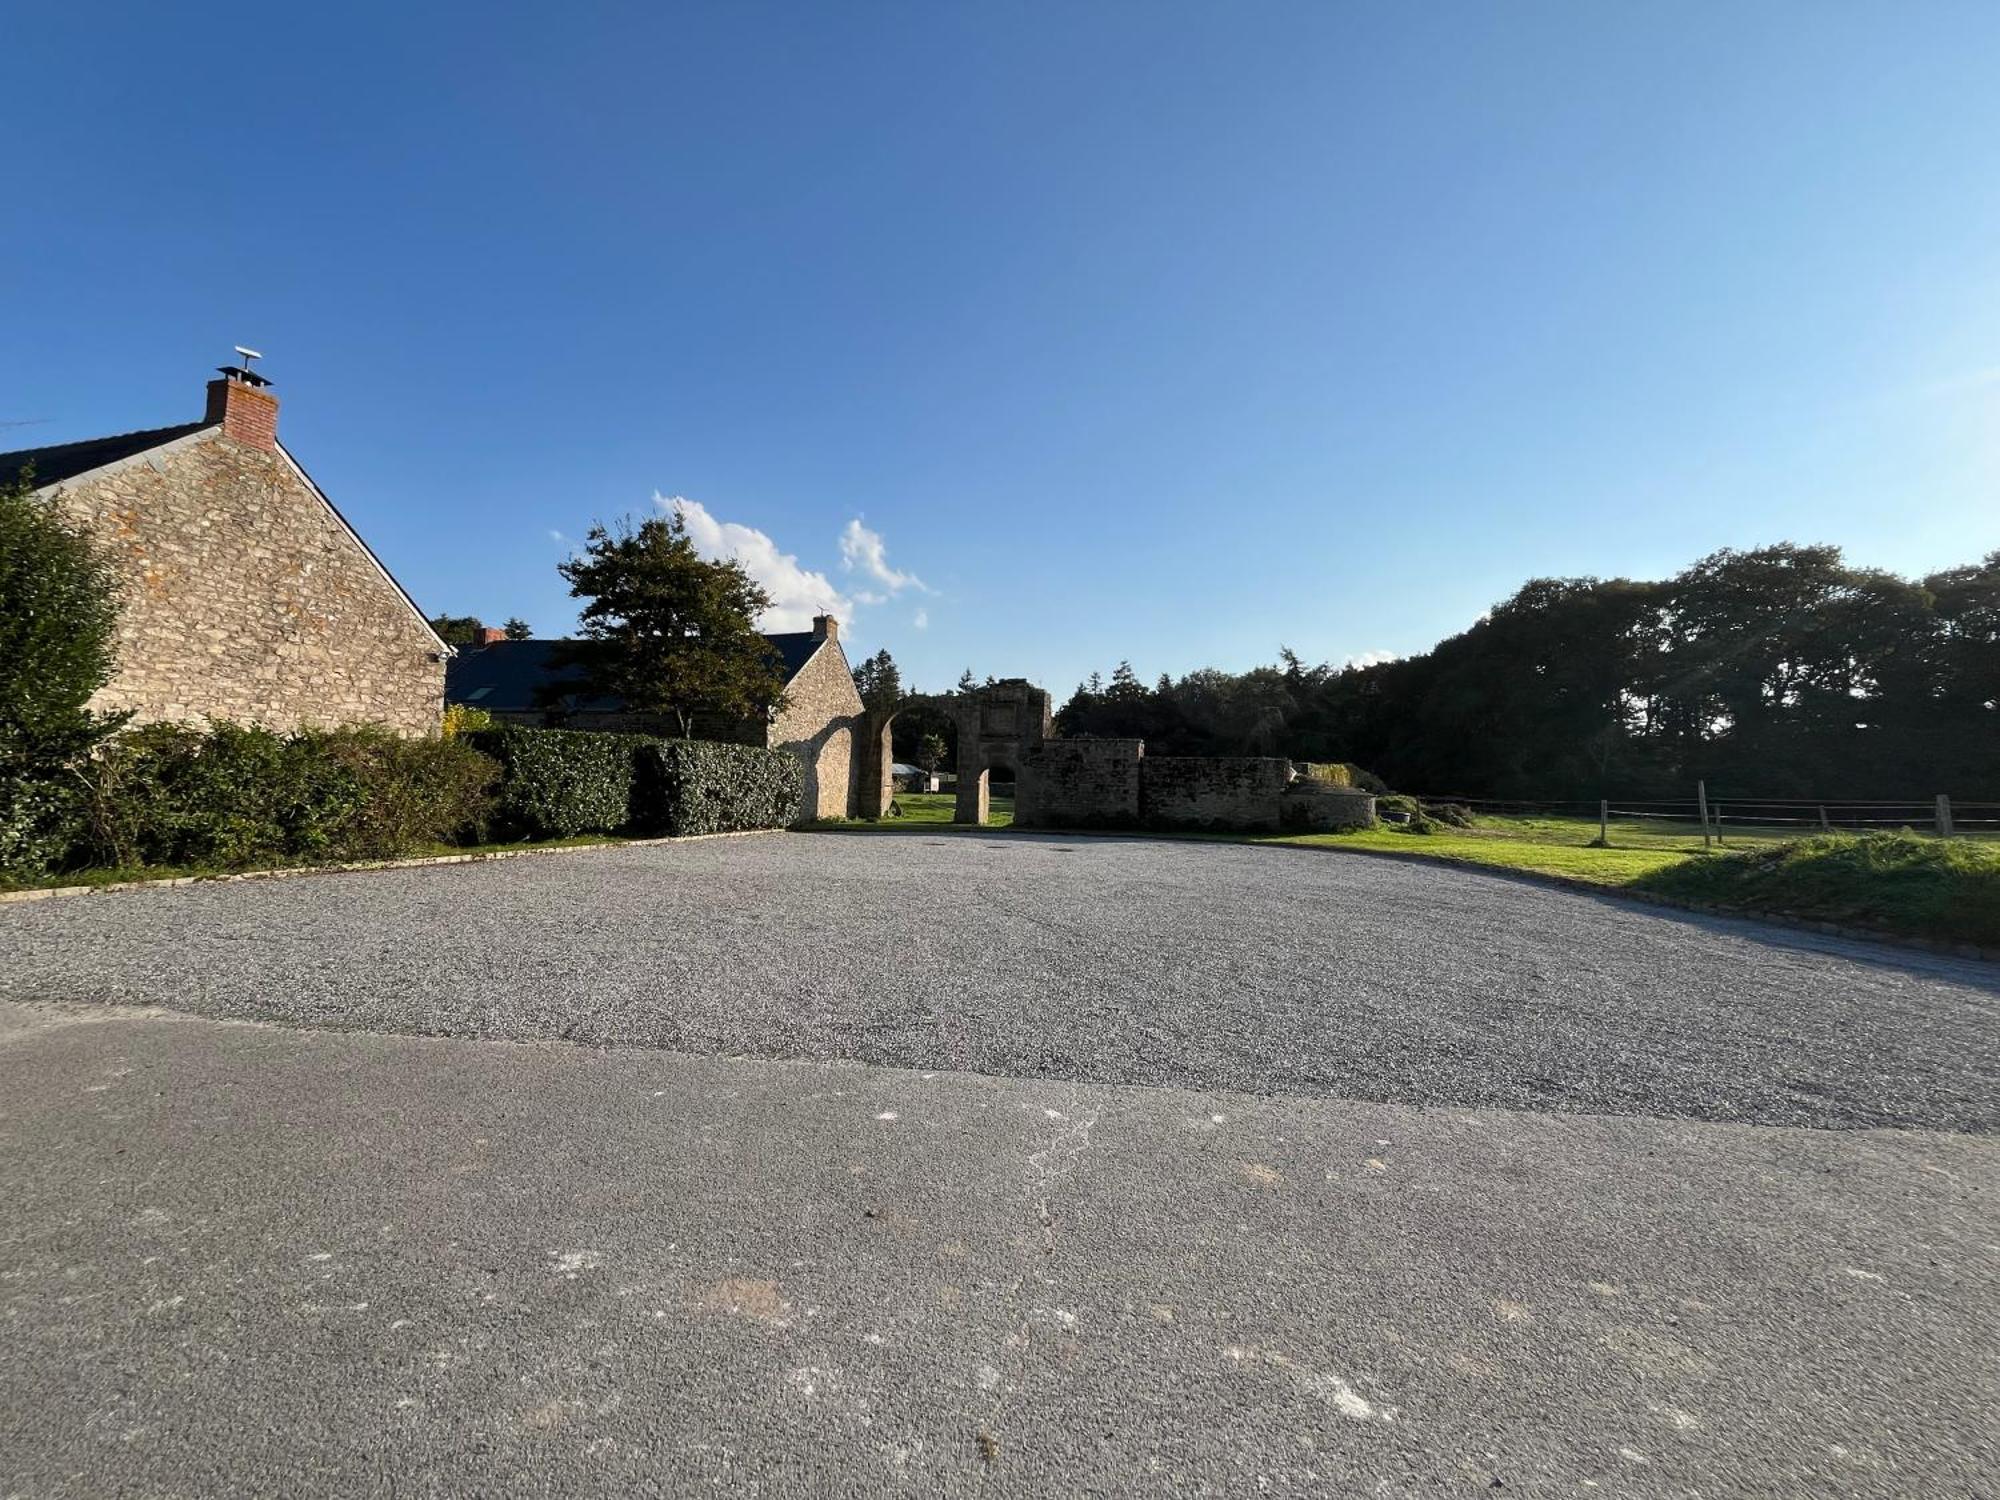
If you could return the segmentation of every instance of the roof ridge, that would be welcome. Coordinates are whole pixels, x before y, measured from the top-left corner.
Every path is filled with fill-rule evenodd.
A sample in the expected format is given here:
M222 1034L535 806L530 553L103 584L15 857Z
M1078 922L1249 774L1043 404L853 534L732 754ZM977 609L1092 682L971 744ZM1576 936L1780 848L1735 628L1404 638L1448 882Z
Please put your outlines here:
M51 453L104 443L122 443L141 438L158 438L161 443L186 435L205 426L215 425L204 420L149 429L135 429L127 432L106 434L94 437L0 453L0 465L13 460L26 460L38 454Z

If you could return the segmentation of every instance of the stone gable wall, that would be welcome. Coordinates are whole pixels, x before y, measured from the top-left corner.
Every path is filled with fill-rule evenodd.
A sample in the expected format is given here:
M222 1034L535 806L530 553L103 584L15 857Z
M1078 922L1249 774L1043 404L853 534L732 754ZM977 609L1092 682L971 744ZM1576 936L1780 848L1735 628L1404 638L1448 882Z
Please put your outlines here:
M787 686L788 705L771 723L767 744L799 754L807 771L802 816L828 818L852 816L855 805L860 762L857 740L865 712L844 652L836 639L823 645Z
M52 491L63 514L87 527L124 582L116 675L92 702L96 708L133 711L136 721L226 719L278 729L372 722L411 736L437 733L442 709L444 668L439 645L405 599L284 456L211 433L65 483Z

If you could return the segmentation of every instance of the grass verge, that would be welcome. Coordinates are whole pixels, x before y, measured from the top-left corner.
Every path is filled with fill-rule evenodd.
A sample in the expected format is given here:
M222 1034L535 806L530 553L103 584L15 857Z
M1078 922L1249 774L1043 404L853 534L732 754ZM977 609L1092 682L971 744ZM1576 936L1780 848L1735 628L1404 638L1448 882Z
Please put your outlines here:
M1634 881L1637 890L1685 900L1864 927L1939 941L2000 947L2000 850L1989 844L1900 833L1871 833L1859 836L1822 835L1734 853L1683 861Z

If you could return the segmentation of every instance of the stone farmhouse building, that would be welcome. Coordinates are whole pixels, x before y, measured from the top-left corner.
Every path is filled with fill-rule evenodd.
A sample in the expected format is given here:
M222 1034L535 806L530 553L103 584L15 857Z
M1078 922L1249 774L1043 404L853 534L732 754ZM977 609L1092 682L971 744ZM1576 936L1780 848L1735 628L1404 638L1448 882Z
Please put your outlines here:
M763 637L782 664L787 706L767 721L697 717L695 737L790 750L801 759L807 772L802 817L856 817L864 777L878 777L863 741L865 713L833 616L821 615L810 631L767 634ZM553 666L558 640L509 640L498 629L486 629L478 643L459 652L447 665L446 701L486 710L501 722L583 729L656 731L662 726L641 721L620 699L584 695L572 677Z
M89 532L123 584L115 676L91 701L95 709L132 712L135 722L228 719L286 731L309 725L377 724L408 735L434 734L440 725L447 648L408 594L276 437L278 402L265 379L246 368L228 368L207 385L207 407L201 421L0 455L0 482L13 483L26 468L36 492Z

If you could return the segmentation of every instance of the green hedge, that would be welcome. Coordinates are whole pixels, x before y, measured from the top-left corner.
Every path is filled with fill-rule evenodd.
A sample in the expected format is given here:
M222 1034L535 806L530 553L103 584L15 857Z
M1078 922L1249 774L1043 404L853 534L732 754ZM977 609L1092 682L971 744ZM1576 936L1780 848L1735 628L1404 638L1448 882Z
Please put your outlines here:
M153 724L113 738L89 769L85 837L71 859L109 866L161 865L219 867L272 863L389 858L460 837L481 821L499 767L463 742L400 738L372 727L280 734L220 722L206 729L174 724Z
M643 735L519 727L508 727L462 735L460 739L499 761L504 773L493 808L492 829L506 838L553 838L627 830L634 822L634 793L638 754L659 741Z
M804 767L790 752L709 741L664 740L652 742L639 757L639 777L635 795L635 825L647 834L683 836L787 827L797 820L803 796Z

